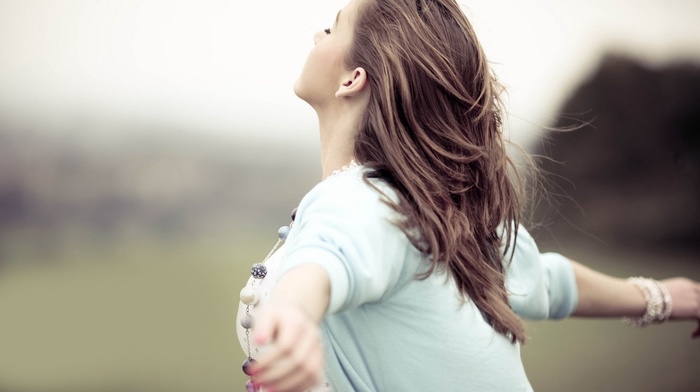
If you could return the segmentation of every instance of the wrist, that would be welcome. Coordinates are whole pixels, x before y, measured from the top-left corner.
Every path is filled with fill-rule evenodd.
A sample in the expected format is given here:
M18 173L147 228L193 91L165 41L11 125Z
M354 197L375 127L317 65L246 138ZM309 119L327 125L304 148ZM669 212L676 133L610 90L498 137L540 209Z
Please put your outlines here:
M310 320L317 324L319 323L323 316L318 316L311 308L300 299L287 296L279 295L273 295L273 296L268 303L270 307L279 307L289 309L293 309L297 311Z

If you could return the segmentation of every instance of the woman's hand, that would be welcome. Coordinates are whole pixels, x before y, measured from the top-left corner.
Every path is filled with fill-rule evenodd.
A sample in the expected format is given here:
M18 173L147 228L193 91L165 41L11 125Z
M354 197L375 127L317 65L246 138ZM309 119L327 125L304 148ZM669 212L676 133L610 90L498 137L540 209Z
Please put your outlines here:
M291 392L304 391L317 385L323 378L324 360L319 328L317 323L299 306L292 303L270 303L261 309L256 318L253 330L253 337L258 344L264 347L256 363L252 368L254 383L263 386L266 390L278 392Z
M251 368L253 383L266 387L266 391L283 392L291 392L304 391L317 385L323 379L324 363L319 324L324 316L330 300L330 282L325 269L315 264L301 264L286 272L280 279L267 304L261 306L255 317L252 333L253 338L262 349L256 363Z
M672 298L673 307L670 319L677 320L698 320L698 326L692 334L693 339L700 337L700 283L681 277L662 280L661 282L667 287Z

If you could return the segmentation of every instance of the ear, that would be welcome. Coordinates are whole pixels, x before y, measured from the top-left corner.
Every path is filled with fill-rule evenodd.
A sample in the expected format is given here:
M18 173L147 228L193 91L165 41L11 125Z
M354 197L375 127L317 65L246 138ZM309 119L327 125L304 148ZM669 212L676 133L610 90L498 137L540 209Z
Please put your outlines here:
M368 85L367 73L363 68L359 67L344 74L339 87L335 94L335 97L339 98L356 96L363 92Z

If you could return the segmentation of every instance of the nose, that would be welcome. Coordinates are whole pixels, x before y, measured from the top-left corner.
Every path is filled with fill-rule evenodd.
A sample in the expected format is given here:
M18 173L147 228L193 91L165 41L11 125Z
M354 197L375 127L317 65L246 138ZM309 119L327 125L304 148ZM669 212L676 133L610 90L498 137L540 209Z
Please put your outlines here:
M318 44L323 37L325 35L326 35L324 31L319 31L314 34L314 43L315 45Z

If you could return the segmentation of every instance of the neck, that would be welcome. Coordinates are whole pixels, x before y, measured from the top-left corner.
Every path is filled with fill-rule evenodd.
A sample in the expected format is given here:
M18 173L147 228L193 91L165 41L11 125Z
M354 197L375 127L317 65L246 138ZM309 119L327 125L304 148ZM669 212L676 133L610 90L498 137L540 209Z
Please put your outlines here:
M323 177L324 179L329 176L336 170L348 165L354 158L354 141L359 121L359 117L357 111L337 110L333 110L329 108L325 110L317 110L319 121L321 152L321 161Z

